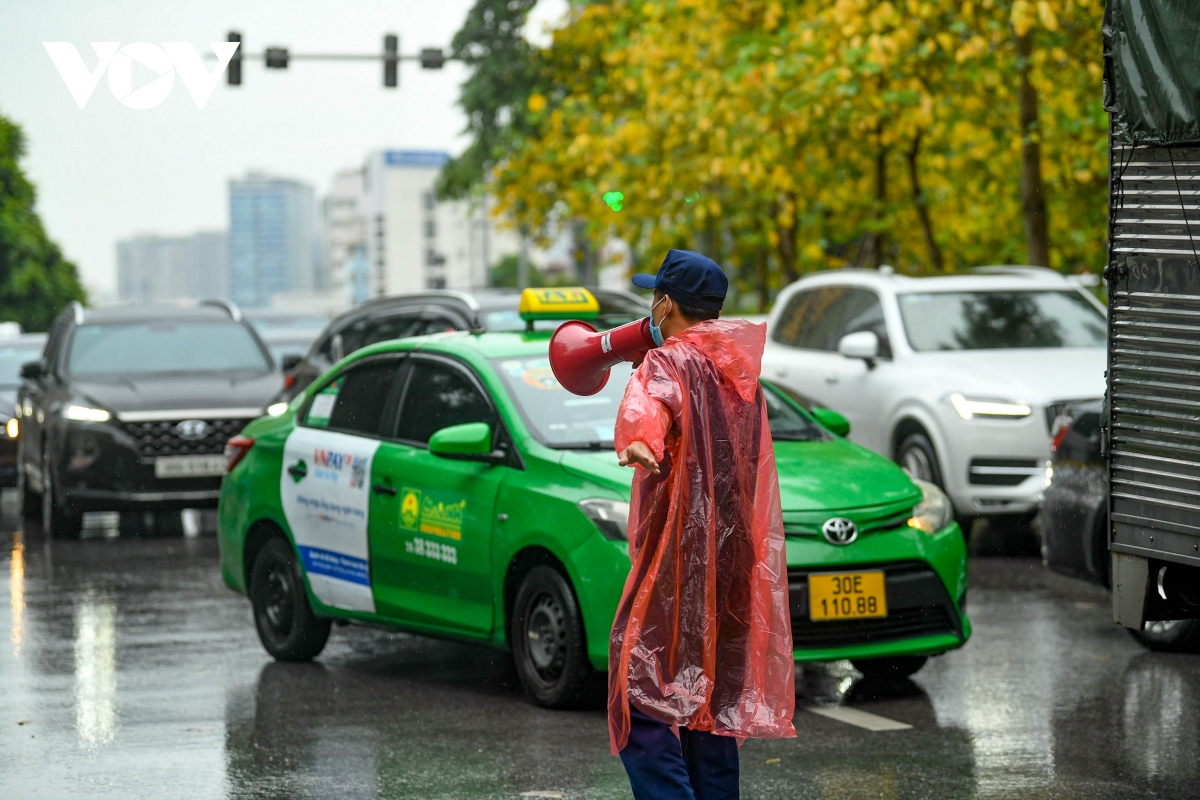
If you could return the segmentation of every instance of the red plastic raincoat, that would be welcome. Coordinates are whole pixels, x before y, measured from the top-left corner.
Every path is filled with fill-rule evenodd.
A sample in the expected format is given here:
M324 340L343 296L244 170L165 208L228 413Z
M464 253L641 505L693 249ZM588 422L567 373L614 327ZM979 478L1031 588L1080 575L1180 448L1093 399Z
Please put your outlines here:
M614 443L619 453L637 439L647 443L659 462L659 476L639 468L634 479L628 531L632 566L616 616L610 642L608 703L610 739L614 755L626 746L629 729L628 702L662 722L735 737L793 737L794 671L783 530L777 474L765 404L758 382L767 326L736 320L714 320L693 325L649 352L630 380L618 416Z

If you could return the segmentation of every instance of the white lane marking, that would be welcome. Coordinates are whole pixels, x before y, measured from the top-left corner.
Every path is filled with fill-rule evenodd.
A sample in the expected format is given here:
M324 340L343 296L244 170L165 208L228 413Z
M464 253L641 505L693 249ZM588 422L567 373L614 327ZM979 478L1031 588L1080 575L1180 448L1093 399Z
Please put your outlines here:
M809 706L805 709L812 713L874 732L912 729L911 725L854 708L837 706Z
M553 798L560 799L564 797L563 793L560 791L544 790L534 790L520 793L520 797L525 798Z

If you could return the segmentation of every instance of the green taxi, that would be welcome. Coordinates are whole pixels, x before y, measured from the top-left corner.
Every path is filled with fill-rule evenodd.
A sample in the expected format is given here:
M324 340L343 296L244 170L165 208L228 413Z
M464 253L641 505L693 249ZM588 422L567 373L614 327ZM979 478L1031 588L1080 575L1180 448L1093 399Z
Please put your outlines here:
M589 693L607 666L609 632L629 567L626 531L633 470L619 466L612 445L615 417L631 367L618 364L604 389L592 397L573 396L558 386L548 363L549 332L449 333L380 343L345 358L277 414L256 420L229 443L219 511L220 562L225 583L250 599L260 640L271 655L280 660L309 660L321 653L335 619L510 648L521 682L535 702L552 708L573 705ZM894 464L843 438L849 427L843 417L824 409L805 410L799 398L763 380L778 468L785 528L794 654L798 663L850 659L866 675L911 675L927 658L964 645L972 630L964 609L968 557L947 498L932 484L916 483Z

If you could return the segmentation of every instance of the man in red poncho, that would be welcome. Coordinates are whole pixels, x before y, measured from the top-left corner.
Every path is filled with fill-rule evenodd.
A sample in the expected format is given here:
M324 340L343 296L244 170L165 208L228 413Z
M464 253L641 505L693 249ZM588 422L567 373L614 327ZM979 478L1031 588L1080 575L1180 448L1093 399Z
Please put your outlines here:
M618 414L614 443L623 465L636 466L629 524L631 567L611 634L609 665L609 725L612 750L621 756L637 800L709 800L739 797L738 745L747 737L793 737L794 669L779 488L765 404L758 381L766 326L718 319L729 283L715 262L695 252L670 250L657 275L634 275L634 285L655 290L650 332L659 346L649 351L630 380Z

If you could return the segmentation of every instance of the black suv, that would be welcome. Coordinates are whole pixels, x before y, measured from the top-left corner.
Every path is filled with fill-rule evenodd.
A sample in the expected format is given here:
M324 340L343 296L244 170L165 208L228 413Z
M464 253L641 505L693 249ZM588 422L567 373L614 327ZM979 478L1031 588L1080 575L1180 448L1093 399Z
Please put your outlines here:
M444 290L386 297L369 301L342 314L329 323L304 358L295 364L285 361L284 368L287 373L282 399L290 400L342 358L365 346L382 341L448 331L520 331L527 326L517 313L521 291L514 289L487 289L469 293ZM589 289L600 304L600 317L596 323L598 329L613 327L648 315L648 307L644 300L629 292L600 289Z
M79 534L83 511L161 510L216 507L225 463L223 453L226 442L263 411L280 389L282 377L261 340L233 304L208 300L196 307L135 307L86 310L72 302L53 323L41 359L24 364L16 407L19 430L18 476L24 511L31 516L41 511L44 529L52 535L69 537Z

